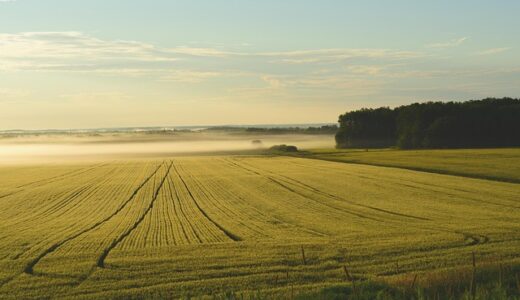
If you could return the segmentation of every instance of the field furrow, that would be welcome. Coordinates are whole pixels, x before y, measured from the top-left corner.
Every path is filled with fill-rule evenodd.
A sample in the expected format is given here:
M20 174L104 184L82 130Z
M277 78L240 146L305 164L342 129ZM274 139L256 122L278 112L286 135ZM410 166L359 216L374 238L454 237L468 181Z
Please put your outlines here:
M168 166L165 174L160 181L153 194L151 201L142 214L132 225L115 239L108 247L104 249L102 253L98 258L96 263L99 268L104 268L105 264L105 260L113 249L119 245L126 238L139 226L148 215L151 210L152 210L166 179L169 174L170 170L172 167L172 162Z
M33 274L35 266L38 268L38 274L41 273L40 268L40 262L43 262L42 266L45 273L54 271L55 267L48 268L45 263L47 256L58 255L62 255L68 253L66 246L74 245L74 241L103 224L126 205L121 196L128 195L130 200L134 197L136 191L130 191L131 186L114 186L110 183L116 178L108 176L109 177L100 177L105 184L102 189L83 200L82 204L77 206L72 215L63 215L61 220L56 220L56 224L60 222L66 226L41 240L28 251L24 255L26 259L20 261L21 264L24 261L23 271L28 274ZM158 169L156 166L149 165L155 169L155 171L149 169L147 165L140 164L135 166L139 172L130 172L133 168L123 165L127 172L115 172L114 175L130 183L139 180L144 180L140 176L142 171L154 172L145 179L145 183L154 176ZM116 198L110 199L113 201L107 201L106 196L117 190L121 193L115 194ZM99 220L98 222L89 223L84 221ZM94 208L96 203L100 206L96 209L92 209L94 203ZM77 216L76 218L79 222L73 221L72 216ZM123 187L123 189L118 189L118 187ZM121 206L116 206L122 202ZM115 213L109 214L115 210Z

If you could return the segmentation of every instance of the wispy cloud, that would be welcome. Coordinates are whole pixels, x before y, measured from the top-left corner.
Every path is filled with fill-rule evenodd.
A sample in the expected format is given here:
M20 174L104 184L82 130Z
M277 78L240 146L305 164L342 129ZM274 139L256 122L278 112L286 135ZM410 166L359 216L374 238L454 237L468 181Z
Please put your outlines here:
M87 61L104 60L111 59L143 61L170 61L175 59L173 54L148 44L134 41L127 41L121 40L109 41L96 38L90 36L79 32L26 32L17 34L0 34L0 59L12 58L19 59L69 59L73 58L78 60Z
M353 74L365 75L372 76L377 76L381 75L388 66L382 65L355 65L353 66L348 66L347 69L349 71Z
M59 58L63 59L72 58L80 58L90 61L108 59L124 59L140 61L173 61L185 56L212 57L231 57L235 56L250 57L265 57L276 58L288 62L325 61L347 59L356 57L401 59L416 58L425 55L417 52L388 49L325 49L290 51L266 52L228 51L216 48L203 48L182 46L174 48L162 48L149 44L135 41L115 40L105 40L93 37L84 33L71 31L72 32L27 32L15 34L0 34L0 58L34 59L43 58Z
M461 45L468 40L469 40L469 37L460 37L462 38L453 39L449 41L446 42L434 43L426 45L427 48L432 48L441 49L448 48L457 47Z
M169 52L177 54L194 56L209 57L226 57L232 55L239 55L239 53L237 53L229 52L213 48L201 48L182 46L176 48L168 49Z
M300 65L305 64L325 64L333 66L345 61L364 60L392 61L414 59L425 56L425 54L412 51L385 49L344 49L340 48L269 52L254 52L248 47L240 49L228 50L223 47L193 47L183 46L168 48L136 41L100 39L81 32L69 31L71 32L26 32L14 34L0 34L0 71L74 72L81 73L95 73L114 76L141 77L150 77L162 82L167 81L189 83L197 83L215 78L240 76L261 78L272 86L281 87L283 84L272 77L262 77L266 71L259 71L259 66L274 64ZM377 72L376 67L370 69L358 67L356 73Z
M509 50L512 49L508 47L505 47L501 48L493 48L481 51L474 53L477 55L491 55L498 54Z
M150 44L133 41L99 39L79 32L26 32L17 34L0 34L0 71L71 72L94 73L107 75L136 77L149 76L161 81L174 81L190 83L199 82L219 75L218 72L207 70L196 70L197 66L192 66L193 71L174 64L186 55L205 56L220 56L216 50L208 49L191 49L183 47L173 49L161 48Z
M188 83L198 83L206 80L211 78L227 76L224 73L218 72L203 71L187 70L174 70L172 71L163 73L160 79L162 81L170 81Z
M433 50L413 51L397 49L351 48L335 48L283 51L255 51L250 47L193 47L187 46L167 47L136 41L102 39L84 33L72 32L28 32L13 34L0 34L0 72L23 72L82 73L94 76L107 76L130 79L149 80L166 85L196 85L212 81L212 85L200 86L196 93L219 93L225 90L234 97L242 99L279 99L296 96L305 97L315 93L359 97L373 95L398 82L438 80L489 75L490 70L446 68L432 63L438 52ZM463 37L443 43L431 44L429 48L439 49L461 45L469 38ZM76 99L120 98L119 95L91 94L82 93L78 95L65 95ZM510 48L493 48L474 53L480 55L489 55L504 52ZM17 93L0 89L0 96L12 98ZM516 72L508 69L501 72Z
M320 49L316 50L293 51L281 52L277 52L259 53L255 55L262 56L271 57L273 62L293 64L324 63L332 63L354 59L364 58L367 59L384 59L393 60L412 59L422 57L426 54L418 52L388 49Z

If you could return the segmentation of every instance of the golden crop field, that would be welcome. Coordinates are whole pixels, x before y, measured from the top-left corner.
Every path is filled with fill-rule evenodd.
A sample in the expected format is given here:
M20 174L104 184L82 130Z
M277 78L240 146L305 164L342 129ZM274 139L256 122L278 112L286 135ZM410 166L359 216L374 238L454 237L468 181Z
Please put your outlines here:
M478 261L519 262L520 255L520 188L518 184L419 172L409 170L288 157L236 156L199 156L117 161L81 164L5 166L0 169L0 298L122 298L129 297L172 298L211 295L232 291L252 295L259 293L284 298L300 291L345 282L345 265L356 278L392 277L470 264L470 254L475 251Z

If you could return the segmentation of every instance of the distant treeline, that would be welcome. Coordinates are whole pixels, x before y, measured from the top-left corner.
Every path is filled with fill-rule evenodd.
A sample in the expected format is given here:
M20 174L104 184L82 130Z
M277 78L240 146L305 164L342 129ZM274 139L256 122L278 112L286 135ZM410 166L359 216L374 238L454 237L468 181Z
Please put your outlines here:
M334 135L338 130L338 125L324 125L319 127L273 127L269 128L251 127L234 127L230 126L214 127L209 128L206 130L219 131L224 131L244 133L259 134L327 134Z
M476 100L464 102L438 102L418 103L402 106L392 109L385 107L374 109L363 109L346 113L339 118L340 127L336 135L337 147L344 148L397 147L405 149L426 148L500 147L520 146L520 99L506 98L488 98L483 100Z
M305 128L295 127L280 128L282 127L270 128L246 128L245 132L254 133L278 134L304 133L305 134L335 134L338 130L338 125L325 125L318 127L309 127Z

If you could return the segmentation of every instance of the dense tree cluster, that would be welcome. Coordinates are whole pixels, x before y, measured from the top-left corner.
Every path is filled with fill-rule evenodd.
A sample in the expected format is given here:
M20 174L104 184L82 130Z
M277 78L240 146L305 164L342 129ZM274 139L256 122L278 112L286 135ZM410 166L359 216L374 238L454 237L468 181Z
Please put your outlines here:
M220 126L210 127L205 130L209 131L220 131L236 133L255 134L314 134L323 134L334 135L338 129L338 125L324 125L317 127L264 127L247 127L225 126Z
M282 127L264 128L250 127L245 129L246 132L251 133L275 134L291 134L295 133L308 134L335 134L338 129L337 125L324 125L319 127L309 127L305 128L299 127Z
M395 108L363 109L346 113L339 118L340 127L336 135L336 140L338 148L360 148L397 146L404 149L427 148L497 147L514 146L520 146L520 99L504 98L488 98L488 99L463 102L438 102L416 103Z

